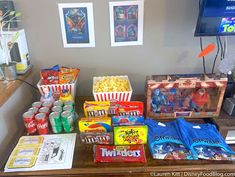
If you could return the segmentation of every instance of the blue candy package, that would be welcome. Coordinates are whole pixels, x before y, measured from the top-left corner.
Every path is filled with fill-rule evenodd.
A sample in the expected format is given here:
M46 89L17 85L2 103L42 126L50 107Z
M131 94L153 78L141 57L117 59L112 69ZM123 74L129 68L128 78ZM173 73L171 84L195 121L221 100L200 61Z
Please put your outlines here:
M142 116L113 116L112 119L112 125L115 126L130 125L143 125L144 123L144 117Z
M145 123L148 127L148 143L150 151L152 155L153 159L159 159L180 160L193 160L193 157L190 151L186 149L178 134L178 132L176 128L176 121L174 121L166 123L157 122L157 121L150 119L146 119Z
M216 128L215 125L211 124L198 124L186 122L184 119L180 118L178 119L177 120L177 125L176 127L182 140L187 148L192 152L194 158L197 159L218 160L235 160L235 152L233 152L231 148L227 145L225 141Z

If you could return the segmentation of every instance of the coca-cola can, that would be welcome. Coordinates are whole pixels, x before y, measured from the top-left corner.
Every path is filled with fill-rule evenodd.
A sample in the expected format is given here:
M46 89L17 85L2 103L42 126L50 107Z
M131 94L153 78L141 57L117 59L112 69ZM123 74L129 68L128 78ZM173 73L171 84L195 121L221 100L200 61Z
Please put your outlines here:
M45 113L48 119L49 116L50 110L50 108L49 107L41 107L38 112L41 113Z
M47 117L45 113L37 113L39 114L35 115L35 119L37 123L37 128L38 132L40 135L44 134L48 134L49 131L48 126L48 122Z
M40 108L42 106L42 102L34 102L33 104L32 102L32 107L35 107Z
M35 123L34 113L30 111L27 111L29 112L25 112L23 115L23 118L24 124L26 128L26 130L28 134L32 134L36 133L37 129L36 122Z
M42 105L42 107L46 107L50 108L54 105L53 104L52 102L45 101L47 102L43 102Z
M35 116L38 112L38 108L36 107L31 107L31 109L30 107L28 111L30 111L34 113Z

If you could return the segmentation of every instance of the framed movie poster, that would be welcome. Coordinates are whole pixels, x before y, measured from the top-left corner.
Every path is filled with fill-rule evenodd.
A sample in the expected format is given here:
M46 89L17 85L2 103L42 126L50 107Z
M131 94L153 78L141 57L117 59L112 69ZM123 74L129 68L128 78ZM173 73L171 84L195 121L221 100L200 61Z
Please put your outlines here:
M63 40L63 44L65 48L76 47L95 47L95 42L94 25L93 8L93 4L91 3L62 3L58 4L60 19L62 36Z
M111 42L111 46L121 46L138 45L142 45L143 43L143 27L144 5L144 0L138 0L136 1L127 1L111 2L109 3L110 17L110 24Z

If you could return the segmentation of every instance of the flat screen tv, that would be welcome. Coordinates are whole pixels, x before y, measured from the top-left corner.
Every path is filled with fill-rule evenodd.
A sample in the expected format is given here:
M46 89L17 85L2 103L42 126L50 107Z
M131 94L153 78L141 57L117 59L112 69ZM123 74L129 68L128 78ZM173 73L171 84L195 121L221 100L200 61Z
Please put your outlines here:
M195 32L195 36L220 36L231 35L235 35L235 0L202 0L201 2L199 15Z

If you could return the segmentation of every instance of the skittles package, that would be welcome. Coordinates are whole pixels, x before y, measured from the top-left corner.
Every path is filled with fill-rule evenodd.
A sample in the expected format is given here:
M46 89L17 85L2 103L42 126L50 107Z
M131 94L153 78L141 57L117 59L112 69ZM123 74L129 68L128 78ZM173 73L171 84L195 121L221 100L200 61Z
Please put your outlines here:
M186 149L186 148L180 137L176 128L177 125L175 121L171 122L163 123L155 121L151 119L146 119L145 123L148 127L148 143L150 151L152 155L153 159L157 159L178 160L193 160L193 157L190 151Z
M191 151L195 159L200 159L215 160L235 160L235 152L233 152L231 148L227 145L225 141L216 128L215 125L209 124L195 124L187 122L184 119L180 118L181 119L177 119L177 128L180 133L181 138L184 142L186 147Z
M111 132L111 118L108 117L104 118L95 118L89 117L91 118L81 118L78 123L79 125L79 129L81 133L88 132L100 132L98 133L107 132Z
M112 119L112 125L115 126L130 125L144 125L144 117L142 116L113 116Z
M84 108L84 113L86 117L107 117L108 115L108 111L110 106L110 102L106 101L108 102L104 102L90 101L85 101L83 108Z
M134 162L145 163L146 161L144 146L145 145L140 145L122 146L117 146L99 145L95 145L94 148L94 162Z

